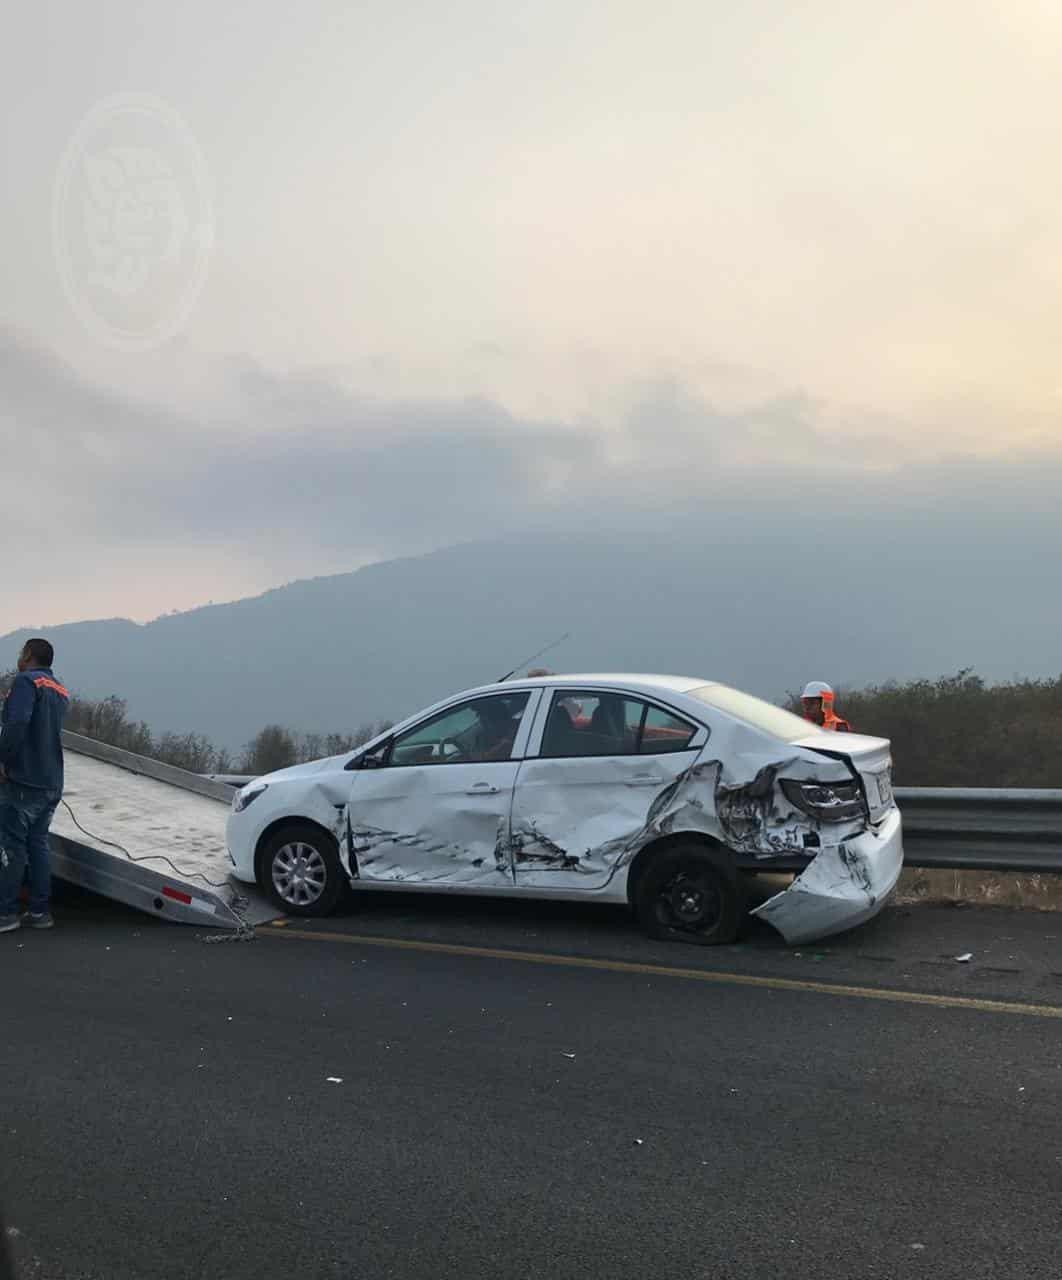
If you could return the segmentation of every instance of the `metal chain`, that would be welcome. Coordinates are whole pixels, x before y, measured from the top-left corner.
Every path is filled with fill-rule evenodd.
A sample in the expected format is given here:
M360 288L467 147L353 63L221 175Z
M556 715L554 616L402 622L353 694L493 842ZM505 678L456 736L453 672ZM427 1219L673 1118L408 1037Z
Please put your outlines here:
M249 898L234 891L228 906L238 921L236 931L222 933L200 934L198 939L205 944L215 945L225 943L254 941L257 936L255 926L247 921L244 914L250 905Z
M199 935L198 940L204 944L213 945L246 942L255 940L257 936L255 927L244 922L233 931L208 935Z

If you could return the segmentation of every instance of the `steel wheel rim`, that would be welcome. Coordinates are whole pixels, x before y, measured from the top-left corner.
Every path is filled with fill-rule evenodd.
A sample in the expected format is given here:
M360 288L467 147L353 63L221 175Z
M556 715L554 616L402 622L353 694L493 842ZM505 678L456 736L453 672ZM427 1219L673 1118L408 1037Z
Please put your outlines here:
M723 907L722 898L711 876L681 872L660 887L655 906L658 919L669 927L695 933L705 932L717 924L722 915Z
M299 907L305 907L313 904L322 896L327 882L328 870L321 853L311 845L304 842L292 842L281 847L274 856L272 864L272 883L278 895L286 904Z

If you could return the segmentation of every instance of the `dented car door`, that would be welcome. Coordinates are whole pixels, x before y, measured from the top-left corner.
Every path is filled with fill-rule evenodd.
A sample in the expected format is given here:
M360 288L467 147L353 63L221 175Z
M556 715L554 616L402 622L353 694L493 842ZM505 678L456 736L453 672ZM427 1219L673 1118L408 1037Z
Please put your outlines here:
M400 734L353 775L348 812L352 875L363 881L453 884L489 888L513 885L508 823L519 760L513 757L526 736L525 715L537 705L538 693L523 692L470 699L445 709Z
M664 807L701 753L708 731L663 707L618 691L557 689L544 699L527 757L518 774L510 825L515 883L527 889L592 890L604 887L653 825L655 814Z

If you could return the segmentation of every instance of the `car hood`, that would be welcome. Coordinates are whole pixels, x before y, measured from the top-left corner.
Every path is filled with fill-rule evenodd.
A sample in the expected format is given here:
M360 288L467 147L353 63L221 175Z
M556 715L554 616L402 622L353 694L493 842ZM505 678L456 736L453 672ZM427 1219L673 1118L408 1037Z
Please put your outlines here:
M308 762L272 772L255 779L255 783L263 782L268 784L303 779L326 773L342 772L346 763L351 757L351 752L341 755Z

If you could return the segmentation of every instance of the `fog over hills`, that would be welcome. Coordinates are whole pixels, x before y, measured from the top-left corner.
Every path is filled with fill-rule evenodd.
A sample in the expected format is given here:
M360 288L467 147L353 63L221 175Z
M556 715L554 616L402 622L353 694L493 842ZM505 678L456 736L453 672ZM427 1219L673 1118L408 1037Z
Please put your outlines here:
M297 581L257 597L168 616L142 626L125 620L81 622L46 629L57 648L57 671L76 691L95 698L117 692L154 730L197 731L237 748L265 723L279 722L301 731L344 730L380 717L396 719L451 691L491 681L564 632L571 636L543 660L554 670L643 670L705 675L777 699L811 677L844 684L947 673L971 665L987 678L1056 674L1062 667L1062 611L1056 562L1062 521L1051 503L1032 503L1018 526L988 487L955 496L946 509L914 493L886 504L870 493L833 495L823 486L809 499L794 494L716 496L703 511L642 513L590 530L591 520L572 521L568 532L518 532L373 565L349 574ZM11 660L32 626L4 638Z

